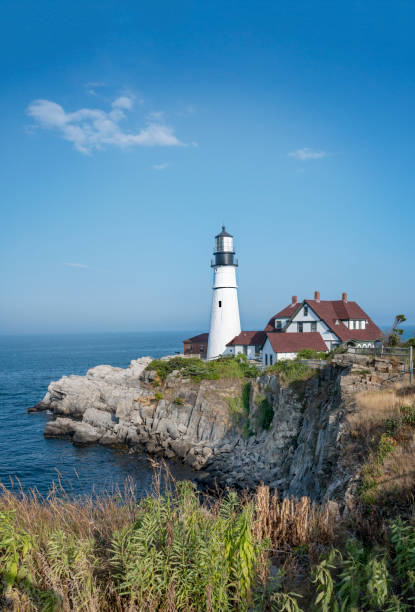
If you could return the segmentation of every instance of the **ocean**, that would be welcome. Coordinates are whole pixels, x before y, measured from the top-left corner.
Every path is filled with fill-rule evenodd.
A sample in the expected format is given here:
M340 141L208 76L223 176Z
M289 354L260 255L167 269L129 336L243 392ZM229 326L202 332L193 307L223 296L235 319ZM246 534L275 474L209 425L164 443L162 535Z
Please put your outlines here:
M72 496L92 494L122 486L127 478L131 478L135 484L139 496L145 494L151 485L153 471L145 453L132 454L96 445L76 448L69 440L45 439L43 433L46 421L52 417L46 413L27 414L27 408L36 404L43 398L50 382L66 375L75 374L84 375L89 368L102 364L126 368L132 359L148 355L156 358L183 350L182 340L196 333L188 332L118 333L51 335L0 336L0 483L7 487L22 488L26 491L36 488L41 495L46 495L53 483L62 482L67 493ZM171 461L169 465L176 479L192 478L194 474L191 469Z

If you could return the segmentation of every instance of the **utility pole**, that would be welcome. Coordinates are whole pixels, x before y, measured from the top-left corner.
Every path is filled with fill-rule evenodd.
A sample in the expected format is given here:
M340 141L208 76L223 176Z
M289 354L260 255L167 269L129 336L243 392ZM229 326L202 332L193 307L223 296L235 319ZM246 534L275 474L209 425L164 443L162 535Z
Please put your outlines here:
M410 359L409 366L410 382L412 385L413 379L413 347L412 344L409 348L409 361Z

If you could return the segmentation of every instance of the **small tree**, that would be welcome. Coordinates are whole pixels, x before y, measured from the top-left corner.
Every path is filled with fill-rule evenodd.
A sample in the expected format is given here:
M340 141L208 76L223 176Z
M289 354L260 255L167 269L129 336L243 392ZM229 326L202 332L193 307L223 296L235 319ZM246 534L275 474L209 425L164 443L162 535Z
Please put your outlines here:
M395 316L395 317L392 329L388 336L387 343L390 346L397 346L401 344L401 338L404 330L398 326L407 320L404 314L399 314Z

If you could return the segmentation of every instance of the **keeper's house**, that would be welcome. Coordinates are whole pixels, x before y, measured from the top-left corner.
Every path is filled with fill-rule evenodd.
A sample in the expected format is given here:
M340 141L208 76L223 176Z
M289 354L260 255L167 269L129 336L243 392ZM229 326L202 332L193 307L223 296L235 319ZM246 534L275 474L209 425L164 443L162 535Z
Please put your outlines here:
M377 343L383 341L384 335L367 314L356 302L349 302L346 293L342 294L342 300L320 300L320 293L316 290L313 300L304 300L300 303L294 295L291 304L279 312L270 319L265 329L267 336L261 348L263 365L269 365L280 359L293 359L300 350L307 349L327 352L342 344L346 344L364 348L374 347Z

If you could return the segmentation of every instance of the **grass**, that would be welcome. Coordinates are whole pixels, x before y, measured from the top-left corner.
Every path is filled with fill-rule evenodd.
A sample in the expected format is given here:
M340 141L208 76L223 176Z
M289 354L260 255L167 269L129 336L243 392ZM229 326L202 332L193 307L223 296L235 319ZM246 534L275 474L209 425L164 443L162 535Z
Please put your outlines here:
M217 498L202 497L191 482L169 482L163 493L160 489L160 480L156 479L153 494L137 502L135 490L130 486L121 492L73 501L55 489L45 500L34 493L17 495L5 490L0 498L0 573L2 581L0 592L0 608L4 610L53 612L74 610L91 611L168 611L265 610L262 604L275 598L283 605L294 597L284 590L281 582L271 587L269 571L271 548L282 545L302 546L327 531L330 516L306 499L281 501L265 487L260 487L254 496L240 498L232 490Z
M376 610L410 610L406 606L415 596L415 527L412 520L405 521L398 517L380 526L374 521L367 523L364 531L358 529L364 524L357 508L349 519L342 519L325 506L319 506L306 497L281 499L265 485L260 486L254 494L239 497L231 490L216 498L201 495L192 483L168 481L163 491L157 473L152 494L137 502L135 489L130 485L118 493L72 501L55 488L45 500L35 494L15 494L5 490L0 498L0 606L1 610L52 612L83 611L87 612L220 611L295 611Z
M318 374L315 369L312 368L295 360L282 360L275 363L275 364L267 368L266 372L270 374L279 374L280 379L287 383L290 383L300 381L305 381Z
M415 486L415 458L413 452L412 443L415 432L415 395L414 388L403 384L396 384L390 388L377 391L363 392L356 395L356 409L348 418L353 445L346 450L349 455L356 455L359 462L363 463L361 482L359 491L362 502L367 505L380 507L406 503L411 496Z
M175 371L179 372L182 377L190 378L198 382L205 379L210 380L225 378L230 379L253 378L261 374L259 369L249 363L244 355L239 355L235 356L225 357L210 361L203 361L198 359L175 357L168 360L154 360L145 368L150 371L155 371L160 381L164 382L169 374Z

